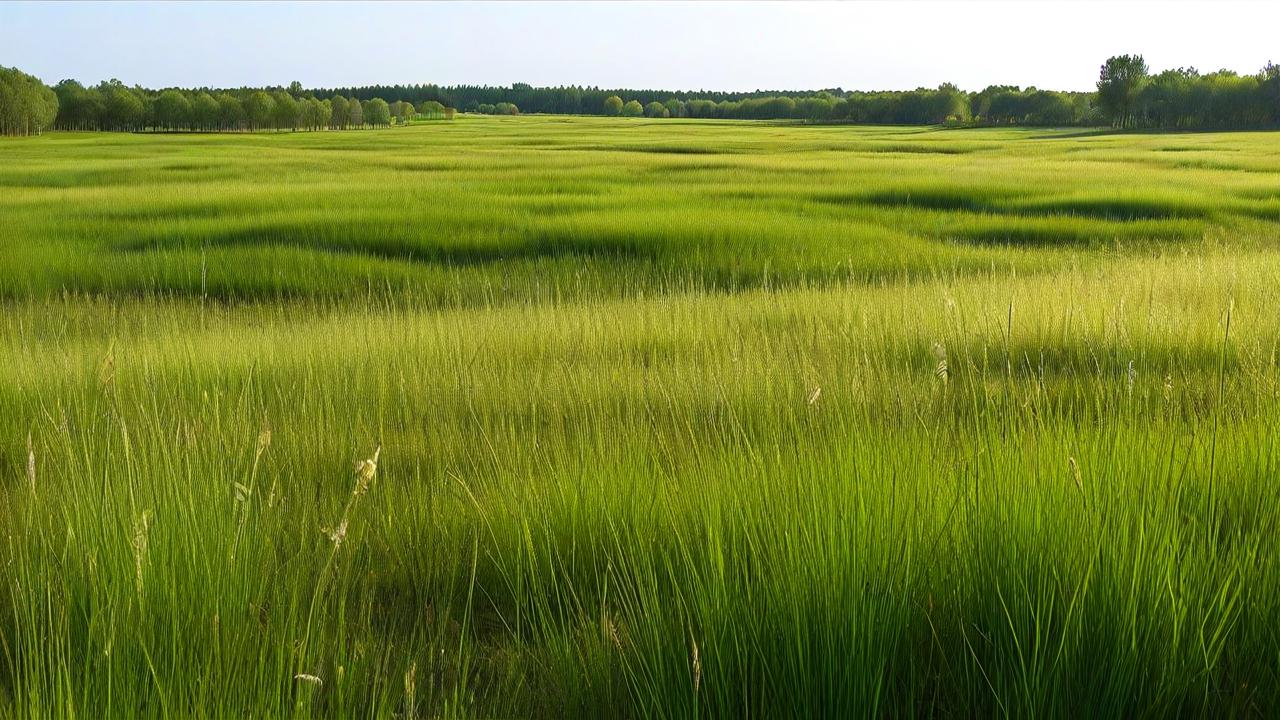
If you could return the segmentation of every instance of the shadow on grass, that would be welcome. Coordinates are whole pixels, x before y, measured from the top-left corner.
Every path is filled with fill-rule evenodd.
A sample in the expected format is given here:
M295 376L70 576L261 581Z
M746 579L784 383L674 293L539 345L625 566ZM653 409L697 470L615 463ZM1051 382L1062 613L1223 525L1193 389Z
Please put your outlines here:
M818 202L842 205L864 204L879 207L971 212L1013 217L1076 217L1095 220L1122 221L1207 218L1212 214L1208 207L1172 200L1164 201L1154 198L1100 197L1096 198L1034 199L1022 200L1007 192L983 188L966 188L957 187L888 191L865 194L820 195L815 198Z
M286 224L238 228L202 234L199 238L176 240L167 236L160 236L116 246L118 252L144 254L179 249L231 247L283 247L310 252L367 257L377 259L427 263L455 267L479 266L509 261L556 259L570 257L653 260L660 254L660 247L637 236L622 234L598 234L588 239L567 232L541 231L522 237L484 241L443 243L390 227L372 234L367 230L345 234L330 228L318 228L304 224Z

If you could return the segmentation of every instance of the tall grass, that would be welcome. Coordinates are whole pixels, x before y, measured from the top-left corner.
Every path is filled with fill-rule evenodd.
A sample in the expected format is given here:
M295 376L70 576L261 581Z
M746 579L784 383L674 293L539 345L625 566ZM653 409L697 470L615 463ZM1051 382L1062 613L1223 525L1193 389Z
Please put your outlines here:
M959 715L1065 716L1270 715L1280 700L1276 477L1280 257L1270 222L1236 210L1268 201L1257 173L1146 166L1157 145L1223 143L1262 163L1274 157L1255 135L1053 138L1047 133L838 128L521 119L349 137L51 139L51 151L12 142L24 170L0 169L21 190L3 199L22 221L0 230L21 259L0 273L8 297L0 328L0 716L498 717ZM195 193L171 217L158 210L191 189L150 201L126 180L44 191L15 179L117 153L222 157L229 166L209 205L245 203L244 217L208 211ZM547 246L567 255L507 262L378 252L347 267L307 244L414 243L473 243L500 220L525 238L567 222ZM1132 233L1062 245L967 244L947 230L1009 221ZM361 163L345 192L332 178L303 180L324 153L456 164L450 184ZM504 211L510 187L554 183L604 204L558 216ZM674 162L740 162L661 173L680 188L631 179L674 161L660 152L578 146L696 144ZM823 252L866 243L845 272L830 272ZM647 256L590 252L592 239L646 248ZM956 152L867 149L930 141ZM453 200L432 208L393 202L435 193ZM188 274L201 253L209 265L204 293ZM1155 232L1164 223L1190 223L1196 237ZM1213 187L1192 187L1184 174L1216 173ZM190 238L250 234L233 247ZM1103 172L1124 194L1088 189ZM972 182L979 200L943 202ZM413 235L432 212L441 230ZM266 184L271 163L289 170Z

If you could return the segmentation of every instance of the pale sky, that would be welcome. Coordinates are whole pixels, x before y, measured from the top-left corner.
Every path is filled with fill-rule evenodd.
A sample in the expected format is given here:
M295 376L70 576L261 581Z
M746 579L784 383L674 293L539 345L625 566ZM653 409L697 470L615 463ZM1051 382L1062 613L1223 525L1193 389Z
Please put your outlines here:
M126 3L0 2L0 65L16 66L52 84L69 76L87 84L114 77L147 87L281 85L297 79L309 88L404 83L577 85L678 90L820 89L907 89L949 81L969 90L1002 83L1068 90L1091 89L1107 55L1142 53L1153 71L1178 66L1255 72L1271 59L1280 63L1280 2L973 2L953 0L941 2L662 2Z

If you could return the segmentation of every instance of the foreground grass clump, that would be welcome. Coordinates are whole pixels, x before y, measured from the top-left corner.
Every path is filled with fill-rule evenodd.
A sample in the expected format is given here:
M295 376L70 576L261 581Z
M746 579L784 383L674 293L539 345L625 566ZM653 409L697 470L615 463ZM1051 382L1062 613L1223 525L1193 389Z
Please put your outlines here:
M1 169L23 221L0 229L19 264L4 268L5 306L0 329L0 716L418 717L983 715L1269 715L1280 701L1277 521L1280 266L1264 173L1158 165L1166 145L1222 143L1216 162L1275 163L1256 135L1093 137L1067 142L1050 134L728 125L525 120L460 122L444 131L309 137L149 139L148 155L240 153L213 204L248 203L239 233L265 233L226 250L187 239L236 224L195 197L166 217L118 176L98 187L54 186L37 166ZM557 222L555 213L512 214L510 239L496 233L511 188L537 177L612 206L564 212L572 231L545 241L564 256L461 260L459 254L389 253L360 243L522 243ZM400 163L455 163L452 189L370 164L354 190L290 194L322 153L395 155ZM410 237L431 206L392 203L397 193L453 193L441 232ZM139 152L132 137L95 144L55 135L69 157ZM741 162L662 172L684 185L669 197L644 161ZM235 252L278 252L289 243L303 265L258 266ZM294 200L270 212L294 218L270 227L255 204L271 192ZM867 247L834 274L822 258L856 239ZM1061 241L1011 246L1017 227L1059 233ZM1006 239L986 245L959 235L1002 227ZM590 244L648 247L644 260ZM470 157L505 142L486 168ZM622 155L643 164L599 171ZM1104 175L1124 192L1090 189Z

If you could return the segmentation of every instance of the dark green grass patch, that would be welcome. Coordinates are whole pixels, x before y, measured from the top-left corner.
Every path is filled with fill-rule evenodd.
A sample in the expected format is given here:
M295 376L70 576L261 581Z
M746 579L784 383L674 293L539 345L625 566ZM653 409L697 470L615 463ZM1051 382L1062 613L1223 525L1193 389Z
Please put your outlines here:
M1027 214L1076 216L1115 221L1190 218L1202 218L1211 214L1214 210L1201 202L1186 197L1163 199L1156 197L1128 197L1114 195L1094 197L1036 199L1020 201L1006 205L1009 211Z
M1018 195L1015 191L980 186L976 187L953 185L895 189L875 192L863 195L848 194L840 195L819 195L820 201L841 204L867 203L871 205L887 207L918 208L933 210L962 210L976 212L987 212L999 207L1001 200Z
M958 221L943 232L943 236L978 244L1050 247L1057 246L1103 246L1118 243L1143 243L1147 241L1190 241L1201 237L1204 229L1198 223L1182 220L1135 220L1127 222L1094 221L1082 224L1065 217L1042 217L979 216Z

